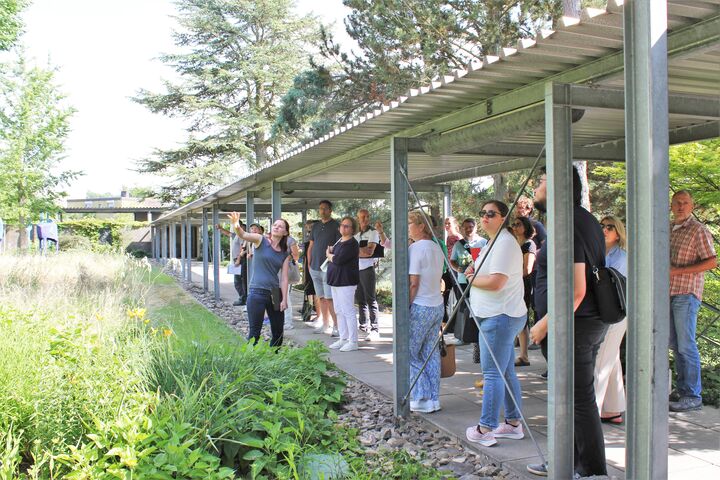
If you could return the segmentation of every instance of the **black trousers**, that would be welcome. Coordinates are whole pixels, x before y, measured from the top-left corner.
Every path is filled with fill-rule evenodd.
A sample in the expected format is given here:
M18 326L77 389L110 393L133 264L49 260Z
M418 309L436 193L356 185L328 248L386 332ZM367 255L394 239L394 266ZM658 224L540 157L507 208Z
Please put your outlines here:
M604 440L601 421L596 401L594 387L594 369L597 353L600 345L604 339L607 327L598 317L575 317L574 374L574 448L575 472L582 476L607 475ZM543 353L547 359L547 336L541 344Z
M241 261L241 266L242 270L240 275L234 275L234 286L239 296L239 299L242 304L245 304L247 299L247 260L243 258Z
M379 309L376 297L376 274L373 266L359 271L359 282L355 295L359 313L359 325L361 330L368 331L368 330L378 332L378 323ZM369 320L369 327L367 324Z

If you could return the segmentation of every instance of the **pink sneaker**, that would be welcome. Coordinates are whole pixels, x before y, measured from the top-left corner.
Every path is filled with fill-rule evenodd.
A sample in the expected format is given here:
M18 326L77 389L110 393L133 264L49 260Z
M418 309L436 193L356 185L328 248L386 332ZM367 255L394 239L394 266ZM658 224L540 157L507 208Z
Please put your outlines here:
M473 426L466 429L466 438L470 441L481 445L487 447L493 446L497 443L494 432L482 433L479 431L478 426Z
M513 426L505 421L497 427L493 432L494 436L497 438L505 438L514 439L518 440L524 438L524 434L522 425L520 422L517 426Z

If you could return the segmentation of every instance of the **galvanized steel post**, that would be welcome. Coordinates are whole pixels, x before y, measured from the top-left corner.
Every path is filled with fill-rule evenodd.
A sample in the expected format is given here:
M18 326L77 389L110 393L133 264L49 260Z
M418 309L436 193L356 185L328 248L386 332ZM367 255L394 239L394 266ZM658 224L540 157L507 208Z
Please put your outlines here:
M192 259L193 255L192 240L192 232L193 228L192 226L190 214L188 214L185 219L186 229L185 227L186 235L186 255L185 259L186 263L186 267L185 269L186 275L185 279L189 282L193 281L192 280Z
M248 191L246 194L246 227L249 229L250 224L254 223L255 219L254 218L255 209L254 208L254 192ZM248 257L247 262L247 272L248 270L247 279L246 292L250 291L249 290L249 286L251 278L252 270L251 266L253 259Z
M626 0L624 6L625 116L627 180L628 282L627 387L628 398L626 453L626 477L639 480L668 478L668 396L669 276L669 242L668 189L669 167L667 29L667 6L665 1L650 1Z
M409 403L401 403L409 389L409 347L410 339L409 316L408 231L408 185L401 171L407 172L408 162L408 139L394 137L391 143L391 161L392 231L393 244L392 253L393 281L393 327L394 339L393 344L394 396L394 412L396 417L407 417L409 413Z
M280 185L277 181L272 181L271 196L272 222L282 217L282 193L280 189ZM272 230L272 225L270 225L270 230Z
M447 218L452 215L452 191L450 185L444 185L443 188L444 192L443 193L443 221ZM443 230L445 233L445 239L447 239L447 231Z
M549 346L548 443L550 476L557 479L574 478L574 339L573 278L573 211L571 106L570 108L569 87L547 83L545 97L545 119L547 187L548 236L546 244L548 251L548 309L549 325L548 336ZM555 102L563 104L556 107Z
M203 288L206 293L208 291L209 283L209 243L208 220L208 209L203 207L202 212L202 249L203 271Z
M220 298L220 266L221 242L220 233L217 227L219 223L219 205L215 202L212 207L213 238L213 277L214 297L217 302Z
M181 278L186 279L186 265L185 260L187 252L186 251L187 244L186 243L186 236L185 232L186 230L186 225L184 220L181 216L180 221L180 252L181 274Z

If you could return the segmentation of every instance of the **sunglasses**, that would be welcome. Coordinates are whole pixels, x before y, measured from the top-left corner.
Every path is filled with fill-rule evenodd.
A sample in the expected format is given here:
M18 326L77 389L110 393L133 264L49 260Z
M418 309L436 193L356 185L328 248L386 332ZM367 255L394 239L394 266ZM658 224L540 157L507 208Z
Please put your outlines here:
M480 211L479 212L479 216L482 218L486 217L490 219L491 219L497 216L500 216L500 212L492 210L482 210Z
M601 225L602 229L609 231L614 231L616 230L616 226L612 224L602 224L601 222L600 227Z
M515 228L518 227L522 226L523 225L519 222L515 222L510 225Z

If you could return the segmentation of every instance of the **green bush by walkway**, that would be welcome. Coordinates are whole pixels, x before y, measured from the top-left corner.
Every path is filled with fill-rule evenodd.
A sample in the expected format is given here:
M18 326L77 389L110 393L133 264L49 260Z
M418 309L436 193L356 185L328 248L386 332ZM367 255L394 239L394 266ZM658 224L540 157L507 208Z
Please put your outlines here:
M132 479L321 478L315 472L344 473L346 478L438 478L437 473L422 468L416 461L398 454L389 469L368 472L355 430L338 425L336 410L342 400L344 379L327 360L326 348L317 342L301 349L284 348L277 352L263 343L253 347L183 292L170 278L153 270L144 262L125 256L63 253L49 257L28 256L0 257L0 385L0 445L0 478Z

